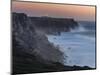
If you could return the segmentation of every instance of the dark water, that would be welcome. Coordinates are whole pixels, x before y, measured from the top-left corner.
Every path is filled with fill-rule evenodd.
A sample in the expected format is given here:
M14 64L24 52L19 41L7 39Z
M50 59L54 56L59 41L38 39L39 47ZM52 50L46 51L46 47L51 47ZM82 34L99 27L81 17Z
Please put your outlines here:
M64 60L63 58L64 62L63 60L64 65L72 65L85 66L89 66L95 68L95 34L96 32L95 27L95 23L93 22L79 22L79 27L73 30L70 31L72 32L61 32L61 35L60 36L56 35L49 35L47 36L49 41L53 43L54 43L55 46L59 46L61 51L64 53Z

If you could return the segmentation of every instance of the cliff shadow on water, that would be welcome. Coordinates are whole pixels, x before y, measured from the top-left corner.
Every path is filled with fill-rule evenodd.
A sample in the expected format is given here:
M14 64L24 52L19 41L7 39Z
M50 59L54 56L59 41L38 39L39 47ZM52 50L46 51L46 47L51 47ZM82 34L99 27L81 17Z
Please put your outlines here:
M26 14L22 13L14 13L16 12L12 13L12 58L13 56L12 63L12 73L15 74L33 73L50 72L64 71L81 70L94 69L87 66L82 66L84 67L78 66L66 66L62 64L64 57L63 59L63 54L59 49L59 48L54 46L54 45L50 43L45 35L45 34L49 34L57 32L66 31L70 31L70 28L72 28L72 29L78 26L77 22L72 19L55 18L45 17L28 17Z

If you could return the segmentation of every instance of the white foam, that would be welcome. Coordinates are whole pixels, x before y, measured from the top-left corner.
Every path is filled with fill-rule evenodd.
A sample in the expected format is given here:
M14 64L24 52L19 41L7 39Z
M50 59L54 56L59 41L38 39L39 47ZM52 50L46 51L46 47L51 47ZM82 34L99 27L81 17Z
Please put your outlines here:
M71 32L82 32L87 31L79 22L79 26L76 28L71 30Z

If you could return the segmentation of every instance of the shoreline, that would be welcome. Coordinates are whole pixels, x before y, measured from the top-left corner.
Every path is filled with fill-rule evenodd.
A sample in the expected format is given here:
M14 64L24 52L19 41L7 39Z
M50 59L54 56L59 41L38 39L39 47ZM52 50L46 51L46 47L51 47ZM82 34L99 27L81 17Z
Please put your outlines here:
M61 64L63 57L63 53L58 49L60 48L54 47L54 45L49 42L46 36L37 31L36 30L34 26L34 23L28 18L26 14L22 13L14 13L13 16L12 21L13 19L13 23L12 27L13 25L12 38L12 56L13 54L12 63L13 61L12 66L12 73L15 74L20 74L35 73L52 72L68 71L83 70L90 70L95 68L91 68L87 66L82 66L84 67L78 66L66 66L62 64Z
M70 35L66 33L64 35L64 33L59 36L60 35L47 35L49 42L53 43L54 46L59 46L61 52L62 51L64 53L65 57L64 62L66 66L67 64L71 66L75 65L80 66L88 66L94 68L95 68L95 60L94 45L93 43L94 41L86 39L82 37L83 38L77 37L75 38L73 33L73 36ZM73 38L77 39L75 40L69 39L70 37ZM87 48L89 47L92 46L92 50L91 48ZM78 44L79 42L80 44L81 45ZM91 54L90 52L91 50ZM67 59L66 57L67 55ZM66 37L65 35L66 34ZM82 41L83 40L85 41Z

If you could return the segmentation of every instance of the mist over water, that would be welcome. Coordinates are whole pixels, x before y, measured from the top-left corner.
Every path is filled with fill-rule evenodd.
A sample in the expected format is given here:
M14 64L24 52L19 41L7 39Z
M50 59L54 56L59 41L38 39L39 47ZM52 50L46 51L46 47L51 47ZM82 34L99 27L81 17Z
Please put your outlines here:
M77 29L72 30L69 32L61 32L61 33L60 37L59 35L49 35L47 36L49 41L53 43L54 43L55 46L59 46L61 51L64 53L64 62L63 60L64 65L74 65L83 66L87 66L95 68L95 31L96 33L95 27L95 23L93 22L79 22L79 27L75 28Z
M82 32L87 31L79 22L79 26L76 28L71 30L71 32Z
M95 23L94 24L91 24L91 21L90 24L86 24L86 23L84 24L84 23L81 23L81 22L79 23L79 27L76 28L76 29L71 30L72 33L76 34L77 37L84 38L84 39L95 40L95 32L97 31L95 30ZM91 24L91 25L90 24Z

